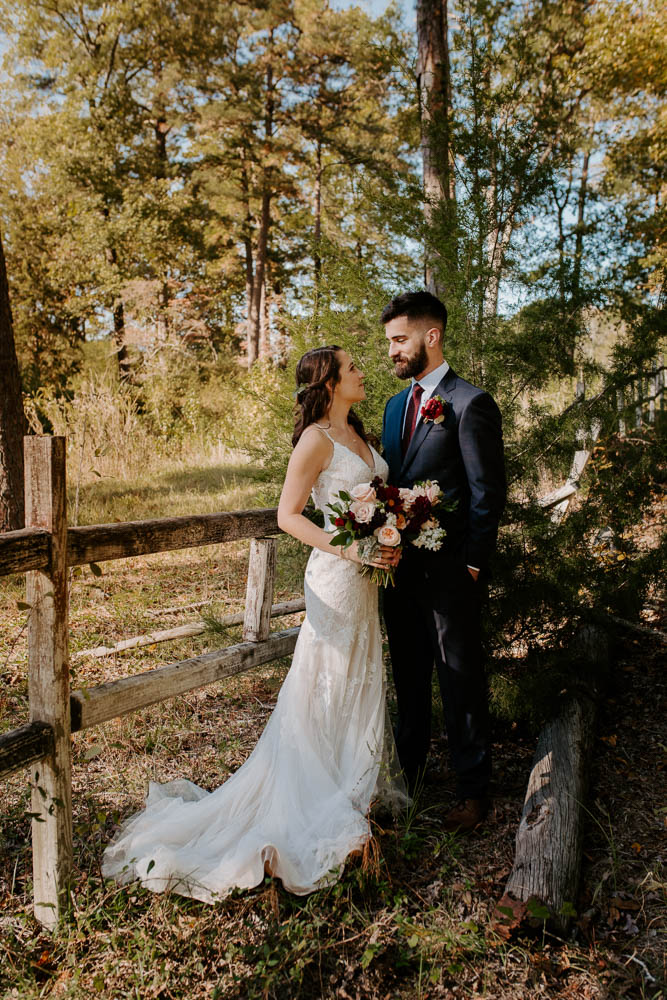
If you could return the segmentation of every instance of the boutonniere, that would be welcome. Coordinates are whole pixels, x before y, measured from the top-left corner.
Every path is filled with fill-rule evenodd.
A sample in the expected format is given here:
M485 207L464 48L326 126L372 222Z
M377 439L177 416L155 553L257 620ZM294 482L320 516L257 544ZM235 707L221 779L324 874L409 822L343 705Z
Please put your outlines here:
M445 418L445 412L448 405L448 402L438 395L434 395L421 407L421 416L424 423L431 422L435 424L439 424L443 422Z

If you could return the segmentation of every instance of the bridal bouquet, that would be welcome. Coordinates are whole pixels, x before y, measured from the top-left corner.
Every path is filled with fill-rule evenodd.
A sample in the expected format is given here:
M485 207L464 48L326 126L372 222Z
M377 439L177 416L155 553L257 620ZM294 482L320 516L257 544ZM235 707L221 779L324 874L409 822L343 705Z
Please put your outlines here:
M331 544L347 548L356 540L358 553L363 562L362 573L371 576L372 582L386 586L394 583L394 569L383 569L369 565L379 554L380 545L391 547L408 544L434 551L441 549L446 533L438 520L439 513L452 510L455 505L444 500L442 491L437 483L430 480L418 483L411 488L398 488L387 484L378 476L370 482L358 484L349 492L341 491L336 494L336 502L328 505L334 516L335 533Z

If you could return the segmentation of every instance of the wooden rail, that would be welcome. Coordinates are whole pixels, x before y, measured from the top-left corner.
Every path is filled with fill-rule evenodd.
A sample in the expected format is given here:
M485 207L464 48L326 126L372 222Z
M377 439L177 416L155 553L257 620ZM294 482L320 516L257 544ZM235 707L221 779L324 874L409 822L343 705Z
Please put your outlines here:
M220 543L278 533L276 509L249 510L77 527L67 529L66 563L67 567L179 549ZM27 528L0 535L0 576L32 570L48 570L50 555L50 536L48 532L37 528Z
M54 735L52 726L46 723L38 722L33 722L6 733L0 735L0 777L4 777L19 769L54 753Z
M650 363L648 375L640 373L639 377L630 380L627 387L618 391L616 396L617 410L615 424L620 437L625 437L631 424L637 429L643 426L645 416L649 425L656 424L656 414L664 411L665 368L664 359L656 359ZM562 520L579 489L582 476L601 431L601 424L596 420L589 426L582 426L577 433L577 446L566 481L559 487L538 500L540 506L551 511L551 519L558 524ZM584 403L586 396L586 388L583 378L576 385L575 403Z
M57 925L68 886L72 860L71 734L293 653L299 631L298 627L270 634L271 615L292 613L294 602L273 607L276 552L277 510L261 509L72 528L66 524L66 450L64 437L26 437L25 443L26 529L0 534L0 576L21 572L27 573L29 689L30 723L0 736L0 777L30 765L34 898L35 917L50 930ZM71 566L237 540L251 538L245 609L242 618L244 641L232 646L70 694L69 684L67 568Z

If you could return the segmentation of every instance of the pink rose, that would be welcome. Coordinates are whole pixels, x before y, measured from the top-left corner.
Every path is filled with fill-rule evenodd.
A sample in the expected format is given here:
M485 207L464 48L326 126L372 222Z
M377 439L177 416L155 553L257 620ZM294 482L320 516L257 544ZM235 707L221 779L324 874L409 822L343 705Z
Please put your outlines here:
M433 482L434 483L429 483L426 487L426 495L429 501L434 504L439 500L442 495L442 492L438 484Z
M401 538L400 533L397 528L387 524L377 529L375 534L380 545L394 547L400 544Z
M371 502L376 500L376 492L370 483L360 483L351 489L350 492L351 496L356 500L367 502Z
M356 500L350 504L349 510L354 516L357 522L363 524L371 521L377 506L373 503Z
M413 490L406 488L399 488L399 494L401 499L406 506L410 506L413 501L414 501L415 497Z

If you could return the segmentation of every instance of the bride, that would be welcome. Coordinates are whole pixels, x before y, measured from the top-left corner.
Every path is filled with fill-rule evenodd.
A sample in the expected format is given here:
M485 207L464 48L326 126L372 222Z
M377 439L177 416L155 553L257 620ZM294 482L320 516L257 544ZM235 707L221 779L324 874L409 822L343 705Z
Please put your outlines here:
M406 803L402 782L393 771L393 738L386 719L384 670L382 660L377 587L360 573L356 542L346 550L331 545L332 525L327 506L334 494L387 473L387 464L367 442L363 426L350 407L365 398L364 377L346 351L332 345L308 351L297 364L297 412L293 446L278 510L278 526L312 548L305 575L306 612L290 668L267 726L246 763L211 794L184 779L161 785L151 782L144 810L128 820L103 855L103 873L125 883L137 878L152 891L170 890L212 903L234 889L257 886L267 873L281 879L286 889L304 895L338 878L347 857L370 839L368 812L378 798L393 807ZM302 512L310 494L325 518L324 530L312 523ZM383 547L375 565L394 566L400 557L398 550Z

